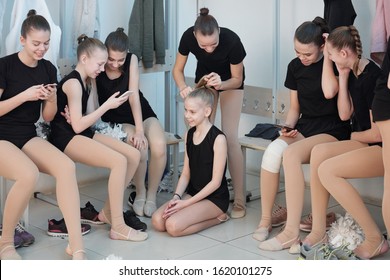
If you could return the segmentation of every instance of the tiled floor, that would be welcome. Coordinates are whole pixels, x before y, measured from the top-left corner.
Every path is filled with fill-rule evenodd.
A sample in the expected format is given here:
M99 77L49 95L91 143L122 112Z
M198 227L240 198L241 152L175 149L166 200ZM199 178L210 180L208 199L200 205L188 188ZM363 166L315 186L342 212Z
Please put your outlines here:
M231 219L225 223L189 236L177 238L173 238L164 233L153 231L149 218L141 218L148 226L149 238L143 242L137 242L115 241L108 238L109 225L92 226L92 231L84 237L87 255L88 259L103 259L112 254L123 259L154 260L174 259L191 260L196 260L212 259L216 260L227 259L253 260L260 259L296 260L298 255L291 255L286 250L278 252L266 252L257 248L258 243L251 236L259 221L260 204L261 200L257 199L248 203L247 208L247 215L241 219ZM55 259L53 260L70 259L64 251L68 240L49 236L46 233L48 219L54 218L58 219L62 218L59 208L32 197L30 203L30 218L29 231L35 236L36 240L33 246L17 249L23 259L34 260ZM103 180L80 188L82 207L89 200L99 211L107 194L107 181ZM376 216L381 229L384 228L379 207L370 206L372 213ZM159 205L172 196L167 193L159 193L158 198ZM309 213L309 191L306 191L304 214ZM342 214L342 208L336 205L333 200L329 209ZM278 201L284 204L284 192L278 194ZM390 259L390 253L388 253L380 259ZM125 197L126 201L130 190L126 190ZM280 229L274 229L272 235L276 234ZM125 200L124 207L128 208Z

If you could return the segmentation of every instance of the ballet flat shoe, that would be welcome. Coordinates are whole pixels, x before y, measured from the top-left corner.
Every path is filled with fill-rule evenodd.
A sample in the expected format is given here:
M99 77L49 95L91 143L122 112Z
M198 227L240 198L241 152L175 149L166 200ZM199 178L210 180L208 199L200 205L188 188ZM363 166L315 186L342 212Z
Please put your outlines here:
M299 245L299 238L297 237L294 238L283 243L282 243L275 237L273 238L268 240L260 243L258 247L263 250L268 251L278 251L289 248L295 244L298 243Z
M111 229L110 232L110 238L115 240L119 240L136 241L134 242L142 241L146 240L148 238L148 234L145 232L140 231L132 229L131 228L127 235L122 234Z
M146 200L144 199L135 199L132 206L134 211L135 212L137 216L144 216L144 208Z
M143 211L145 216L147 217L151 217L156 210L157 210L156 203L153 201L147 200L144 206L144 207Z
M360 259L364 260L371 259L377 256L381 255L385 253L389 250L389 245L387 241L388 240L382 239L381 243L379 245L373 253L369 256L366 256L369 254L364 254L364 252L363 252L359 255L354 249L354 255Z
M22 260L21 256L17 253L14 246L12 245L8 245L3 248L0 253L0 259L3 260ZM10 252L7 252L8 251Z
M270 227L258 227L254 232L252 236L255 240L262 242L268 239L269 235L269 234L272 230L272 225L268 226Z

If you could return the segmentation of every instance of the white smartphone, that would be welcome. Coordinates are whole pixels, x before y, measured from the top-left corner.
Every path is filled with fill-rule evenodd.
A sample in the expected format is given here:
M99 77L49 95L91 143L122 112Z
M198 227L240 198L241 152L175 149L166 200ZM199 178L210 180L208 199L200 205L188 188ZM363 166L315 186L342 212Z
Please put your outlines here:
M131 95L130 94L134 91L127 91L123 93L119 96L119 98L123 97L127 97Z

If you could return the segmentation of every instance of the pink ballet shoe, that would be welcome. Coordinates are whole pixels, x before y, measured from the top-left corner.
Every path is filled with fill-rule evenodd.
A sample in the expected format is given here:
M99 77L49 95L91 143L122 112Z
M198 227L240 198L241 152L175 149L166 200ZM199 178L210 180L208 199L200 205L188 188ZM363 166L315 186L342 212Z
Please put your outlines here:
M0 260L22 260L21 256L17 253L14 246L12 245L7 245L9 246L5 246L0 252Z
M85 256L86 253L85 250L76 250L74 253L71 249L69 245L70 244L68 244L65 250L65 252L75 260L77 259L78 260L84 260L86 259ZM76 254L77 255L79 254L83 254L82 258L75 258Z
M98 215L98 219L102 222L106 224L112 225L111 224L111 223L107 217L106 216L103 209L102 209Z
M385 253L389 250L389 245L387 241L388 240L382 239L381 243L379 245L372 254L370 254L367 252L359 252L359 247L357 248L353 251L354 255L360 259L367 260L376 257Z
M140 231L130 228L130 229L127 235L117 232L112 229L110 231L110 238L116 240L121 240L134 241L138 242L139 241L143 241L147 239L148 238L148 234L145 232Z
M255 240L262 242L268 239L269 235L269 234L272 230L272 225L271 225L267 227L258 227L254 232L252 236Z
M296 244L299 244L299 237L296 237L283 243L282 243L275 237L273 238L268 240L260 243L258 247L263 250L268 251L278 251L289 248Z
M228 214L224 213L217 217L217 218L221 223L223 223L229 220L230 218Z

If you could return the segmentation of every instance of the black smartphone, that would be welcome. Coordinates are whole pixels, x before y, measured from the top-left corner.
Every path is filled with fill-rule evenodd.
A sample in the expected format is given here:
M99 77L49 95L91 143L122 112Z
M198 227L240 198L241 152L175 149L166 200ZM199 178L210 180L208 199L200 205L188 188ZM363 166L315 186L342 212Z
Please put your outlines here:
M180 139L182 139L178 134L174 134L175 138Z
M289 132L295 129L284 125L275 124L273 125L282 129L284 129L287 131L285 132Z

